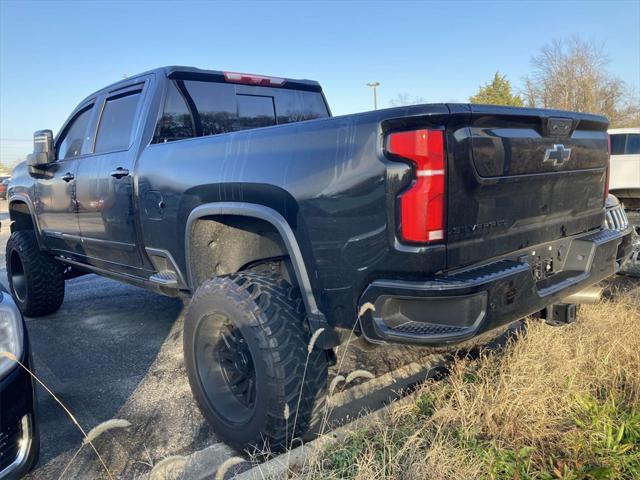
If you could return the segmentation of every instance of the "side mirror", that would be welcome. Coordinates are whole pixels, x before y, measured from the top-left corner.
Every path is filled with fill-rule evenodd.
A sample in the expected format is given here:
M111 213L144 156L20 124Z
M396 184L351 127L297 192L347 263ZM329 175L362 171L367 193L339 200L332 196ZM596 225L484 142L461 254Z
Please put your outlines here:
M27 164L32 167L40 167L48 165L55 161L55 150L53 138L53 132L50 130L39 130L34 133L34 148L33 153L27 156Z

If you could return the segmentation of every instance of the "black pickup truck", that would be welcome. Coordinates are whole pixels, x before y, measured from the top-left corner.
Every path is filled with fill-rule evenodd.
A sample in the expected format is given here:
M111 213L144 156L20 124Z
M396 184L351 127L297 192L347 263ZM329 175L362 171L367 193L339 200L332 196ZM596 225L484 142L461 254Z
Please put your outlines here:
M14 171L8 198L12 233L7 245L7 269L12 295L26 316L55 313L63 301L65 280L90 271L169 295L192 295L184 327L184 354L192 391L220 438L237 447L268 443L274 448L284 446L287 433L299 436L308 430L314 408L322 404L334 348L352 331L372 343L398 342L445 348L462 343L527 315L549 309L571 295L613 274L626 254L625 231L603 229L608 160L607 118L571 112L459 104L432 104L388 109L332 118L320 86L317 82L169 66L132 77L93 93L78 105L55 138L49 129L34 133L34 153Z

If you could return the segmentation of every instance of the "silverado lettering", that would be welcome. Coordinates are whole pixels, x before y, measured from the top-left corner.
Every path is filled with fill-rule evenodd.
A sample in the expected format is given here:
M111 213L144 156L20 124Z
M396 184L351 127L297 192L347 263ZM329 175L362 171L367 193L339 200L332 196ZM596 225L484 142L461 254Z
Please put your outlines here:
M452 227L449 232L453 235L470 234L478 232L481 233L486 230L498 227L505 227L508 225L507 220L497 220L490 222L486 222L481 224L458 226L460 227Z

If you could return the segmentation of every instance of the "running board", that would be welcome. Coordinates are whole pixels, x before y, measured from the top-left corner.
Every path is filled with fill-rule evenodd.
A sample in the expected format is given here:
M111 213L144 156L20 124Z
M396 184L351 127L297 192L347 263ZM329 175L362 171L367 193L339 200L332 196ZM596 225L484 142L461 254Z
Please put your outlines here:
M167 270L162 270L153 275L149 276L149 281L163 287L168 288L172 288L177 289L179 286L179 280L177 275L175 272Z
M180 270L170 253L164 250L147 247L146 251L156 271L157 272L149 277L150 282L166 289L181 290L188 289L187 283L181 274Z

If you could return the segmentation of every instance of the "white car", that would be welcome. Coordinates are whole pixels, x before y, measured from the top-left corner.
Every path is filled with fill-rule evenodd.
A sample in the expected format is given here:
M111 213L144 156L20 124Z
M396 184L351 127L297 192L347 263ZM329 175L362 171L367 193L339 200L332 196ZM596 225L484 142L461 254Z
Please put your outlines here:
M621 128L608 130L610 136L611 146L610 176L609 183L610 187L609 191L621 200L625 207L630 221L637 227L640 223L640 128Z

